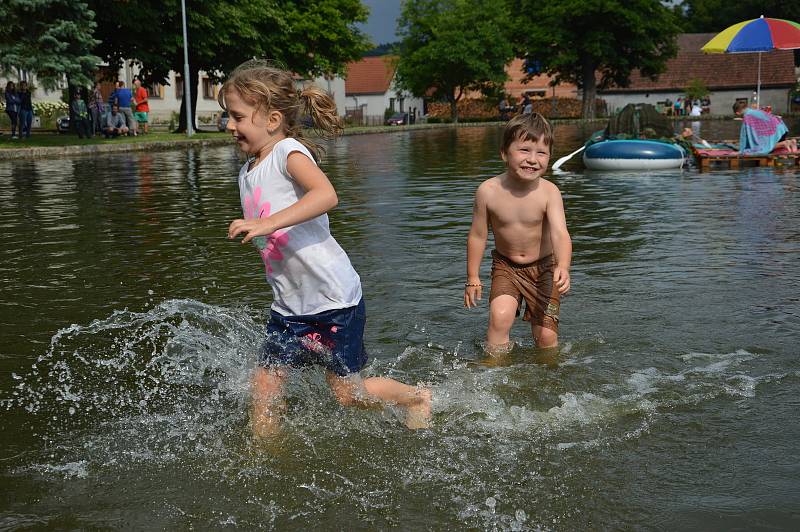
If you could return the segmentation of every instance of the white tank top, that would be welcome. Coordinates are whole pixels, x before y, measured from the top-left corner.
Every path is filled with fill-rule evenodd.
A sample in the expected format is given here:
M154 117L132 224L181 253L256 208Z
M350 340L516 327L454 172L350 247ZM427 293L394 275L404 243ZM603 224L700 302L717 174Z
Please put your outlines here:
M252 240L258 249L265 267L267 280L274 292L273 310L283 315L308 315L357 305L362 297L360 278L352 266L347 255L330 233L327 213L302 223L281 229L266 237L257 237ZM308 149L294 138L286 138L275 145L271 153L252 170L248 171L248 163L242 167L238 178L241 203L245 219L261 218L274 214L297 202L306 193L287 171L288 156L293 152L299 152L314 161Z

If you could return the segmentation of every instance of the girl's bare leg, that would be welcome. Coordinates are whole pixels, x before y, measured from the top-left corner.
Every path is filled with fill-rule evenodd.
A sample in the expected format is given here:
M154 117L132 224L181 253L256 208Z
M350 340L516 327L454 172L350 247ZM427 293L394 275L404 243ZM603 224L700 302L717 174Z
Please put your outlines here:
M328 371L326 378L333 392L340 404L347 406L376 407L386 404L397 404L407 410L406 426L411 429L427 428L430 424L432 395L430 389L407 385L390 378L380 377L371 377L364 379L357 375L342 377Z
M252 380L251 394L252 398L251 419L251 426L254 436L261 438L267 438L278 433L280 426L280 415L287 409L283 396L284 385L287 377L286 369L277 368L268 368L260 367L255 370Z

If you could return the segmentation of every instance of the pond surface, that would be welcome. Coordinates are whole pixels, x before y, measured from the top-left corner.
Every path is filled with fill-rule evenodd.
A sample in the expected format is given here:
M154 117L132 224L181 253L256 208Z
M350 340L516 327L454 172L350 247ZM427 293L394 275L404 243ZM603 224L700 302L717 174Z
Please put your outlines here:
M502 171L496 126L346 137L330 146L323 166L340 194L340 205L331 215L332 230L362 276L368 312L367 343L372 359L365 373L430 384L435 394L433 427L427 431L407 432L398 412L345 409L334 401L319 370L299 371L288 390L288 413L282 440L268 449L251 441L247 424L248 382L271 298L256 251L225 239L228 222L240 215L235 177L241 161L233 147L0 162L0 244L3 250L0 280L0 528L121 529L497 529L502 530L667 529L796 529L800 524L800 425L797 421L800 392L800 194L797 170L752 169L701 174L691 169L654 173L589 173L573 160L552 178L562 190L574 247L572 291L562 304L561 345L556 354L534 350L527 326L519 321L512 334L521 345L506 358L487 362L481 351L488 310L462 308L465 250L473 192L481 181ZM557 157L575 149L591 131L567 124L557 127ZM734 138L737 122L707 122L701 134L707 138Z

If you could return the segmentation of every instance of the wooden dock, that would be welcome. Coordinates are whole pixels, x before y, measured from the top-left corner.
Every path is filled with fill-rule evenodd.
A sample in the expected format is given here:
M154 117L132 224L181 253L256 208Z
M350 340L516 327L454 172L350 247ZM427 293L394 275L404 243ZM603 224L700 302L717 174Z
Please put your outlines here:
M735 151L731 150L699 149L694 149L694 153L699 171L705 171L721 169L735 169L757 167L795 167L800 166L800 153L782 152L763 155L742 155Z

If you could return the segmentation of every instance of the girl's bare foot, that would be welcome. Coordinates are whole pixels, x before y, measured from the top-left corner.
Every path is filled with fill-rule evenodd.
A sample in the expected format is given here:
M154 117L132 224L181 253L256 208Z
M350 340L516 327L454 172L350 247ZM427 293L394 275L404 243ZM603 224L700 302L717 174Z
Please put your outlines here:
M418 400L413 404L407 407L406 427L413 430L426 428L430 428L431 415L432 393L430 389L426 388L420 388L416 393Z

